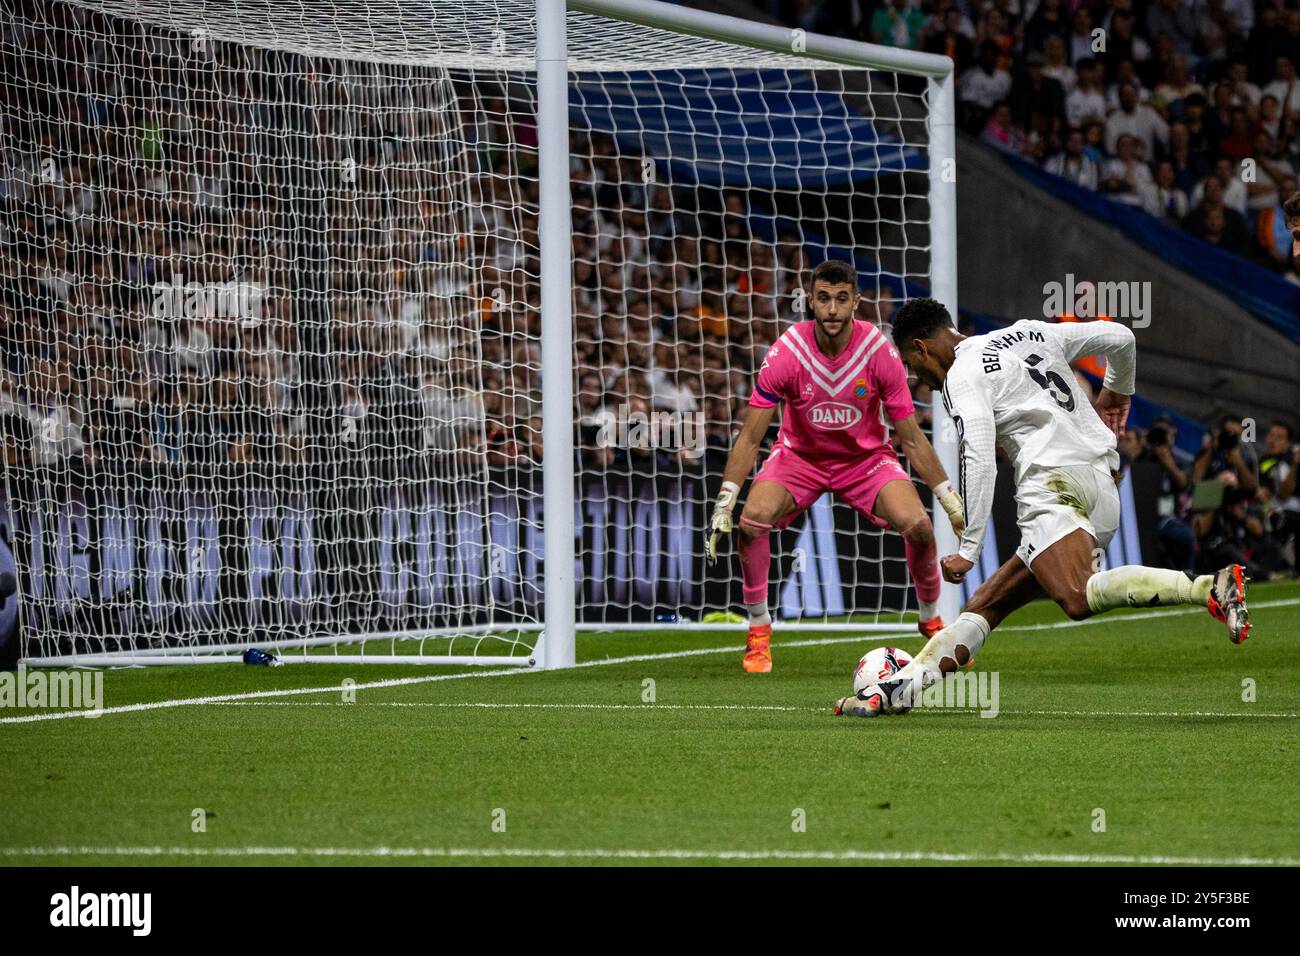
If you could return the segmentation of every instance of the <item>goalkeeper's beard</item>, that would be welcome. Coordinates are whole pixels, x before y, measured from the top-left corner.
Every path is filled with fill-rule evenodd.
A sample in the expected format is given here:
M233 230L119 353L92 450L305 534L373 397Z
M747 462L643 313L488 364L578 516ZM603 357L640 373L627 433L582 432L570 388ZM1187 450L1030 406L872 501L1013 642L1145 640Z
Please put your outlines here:
M821 338L828 344L834 347L834 351L839 352L846 346L852 332L851 319L847 318L826 319L816 318L816 326ZM838 326L835 332L831 332L828 328L828 323L833 323Z

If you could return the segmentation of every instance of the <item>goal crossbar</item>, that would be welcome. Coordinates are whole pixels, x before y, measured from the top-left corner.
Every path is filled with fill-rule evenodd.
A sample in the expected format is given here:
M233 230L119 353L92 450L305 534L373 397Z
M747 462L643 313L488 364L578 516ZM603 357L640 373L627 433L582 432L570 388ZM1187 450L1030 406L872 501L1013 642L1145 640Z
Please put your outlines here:
M768 51L819 60L832 64L857 68L889 70L921 76L941 78L952 74L953 62L944 55L884 46L739 18L653 0L568 0L567 9L657 29L661 29Z

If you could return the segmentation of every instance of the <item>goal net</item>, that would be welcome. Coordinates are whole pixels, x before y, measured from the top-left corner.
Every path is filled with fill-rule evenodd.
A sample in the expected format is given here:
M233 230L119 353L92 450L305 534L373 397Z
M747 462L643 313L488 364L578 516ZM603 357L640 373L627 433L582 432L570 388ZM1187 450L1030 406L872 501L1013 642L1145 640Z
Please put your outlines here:
M227 661L249 646L278 648L287 660L538 662L548 580L573 581L576 626L610 628L694 620L739 605L739 570L733 558L707 569L701 531L764 351L803 310L801 287L811 266L829 257L855 262L864 294L861 317L886 325L895 306L935 280L933 102L943 70L917 55L918 71L867 65L864 48L635 0L572 4L567 14L568 226L570 313L562 317L571 364L543 363L542 260L539 157L538 33L550 24L531 0L304 0L298 3L0 0L5 148L0 218L6 261L0 315L0 429L5 445L0 557L17 571L25 652L37 663ZM901 543L825 499L774 544L774 607L791 622L897 624L911 599ZM572 576L547 567L543 515L547 498L573 509ZM544 421L572 421L573 465L543 481ZM571 378L572 406L558 408L545 376Z

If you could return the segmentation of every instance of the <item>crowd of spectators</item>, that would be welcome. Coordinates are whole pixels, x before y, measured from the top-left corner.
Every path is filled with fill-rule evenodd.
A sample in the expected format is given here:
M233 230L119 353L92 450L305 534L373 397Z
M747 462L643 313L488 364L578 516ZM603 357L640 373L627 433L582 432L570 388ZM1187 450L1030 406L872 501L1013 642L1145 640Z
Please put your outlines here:
M1241 563L1252 578L1292 577L1296 574L1300 505L1296 479L1300 476L1300 441L1291 422L1272 420L1259 436L1248 433L1257 424L1232 414L1223 416L1205 435L1200 449L1194 457L1175 446L1178 430L1172 418L1160 417L1146 430L1129 427L1119 440L1119 450L1127 465L1149 463L1158 468L1160 487L1157 521L1158 535L1166 566L1205 574L1231 563Z
M1290 0L792 0L753 0L756 6L803 28L948 55L956 65L960 121L967 130L995 148L1019 155L1080 186L1141 209L1212 244L1271 268L1293 282L1300 282L1291 258L1291 239L1281 204L1296 192L1300 167L1300 6Z
M58 27L39 31L10 23L10 43L25 54L15 74L42 80L8 87L0 197L0 234L9 264L0 301L0 414L36 465L69 461L104 468L126 461L185 465L346 461L351 448L378 457L430 452L523 467L542 458L537 141L527 93L502 82L430 82L285 54L214 43L197 69L185 38L156 31L154 45L140 43L122 21L57 4ZM614 446L597 440L601 424L655 412L702 417L709 447L726 450L763 354L789 320L789 299L810 266L798 234L754 235L746 193L645 182L642 156L602 133L573 132L572 163L576 407L584 466L652 471L650 458L700 468L699 446L669 451ZM861 314L879 323L893 308L885 290L864 299ZM443 167L449 134L463 154L451 169ZM299 127L303 103L314 104L310 125Z
M330 74L330 63L218 45L204 70L158 57L155 46L111 39L124 26L97 14L59 5L70 23L10 39L42 82L6 86L0 228L6 266L0 298L0 429L10 463L117 469L127 462L202 468L246 463L347 465L357 451L389 479L411 476L415 456L449 455L468 463L527 468L542 457L539 260L535 129L518 91L505 84L417 84L401 74ZM707 468L696 447L636 448L597 440L612 418L659 413L702 417L710 449L728 449L763 355L791 318L790 299L811 266L798 233L757 234L746 193L647 183L642 156L602 134L574 132L571 141L575 403L584 469L649 473ZM984 11L939 4L924 17L900 0L869 18L890 42L942 47L967 64L962 80L967 122L1052 162L1091 186L1148 174L1158 188L1200 162L1208 114L1189 124L1190 92L1174 119L1170 85L1185 89L1214 62L1188 53L1158 69L1151 57L1093 58L1057 26L1115 22L1113 44L1135 52L1143 42L1128 0L1094 13L1047 0L1023 16L1016 0L997 0ZM1160 535L1172 563L1183 565L1237 551L1274 571L1294 564L1297 456L1290 427L1279 422L1266 434L1267 457L1228 444L1229 420L1194 463L1176 460L1166 427L1126 436L1127 451L1167 468L1170 496ZM1186 219L1226 229L1219 205L1258 195L1232 175L1234 157L1217 156L1218 168L1184 190ZM886 325L895 303L883 288L864 296L859 315ZM456 172L444 168L448 110L459 113ZM1193 491L1208 480L1228 489L1212 508L1194 508ZM1240 74L1227 30L1223 69ZM1106 122L1072 122L1086 117L1104 100ZM924 421L931 396L919 386L915 395ZM301 124L298 104L315 103L310 124ZM1017 59L1042 47L1044 64ZM1088 151L1116 154L1099 167ZM980 92L991 76L1001 92Z

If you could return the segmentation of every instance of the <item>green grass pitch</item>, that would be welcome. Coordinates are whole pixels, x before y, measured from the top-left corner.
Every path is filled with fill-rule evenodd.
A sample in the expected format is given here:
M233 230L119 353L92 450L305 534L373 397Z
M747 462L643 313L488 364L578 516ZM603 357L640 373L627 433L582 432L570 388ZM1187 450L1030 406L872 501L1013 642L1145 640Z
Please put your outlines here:
M472 669L333 665L257 668L238 665L114 670L105 674L103 716L12 723L36 711L0 710L0 861L6 864L343 863L1025 863L1300 862L1300 592L1286 583L1252 587L1252 638L1239 648L1201 611L1119 612L1071 627L1055 607L1038 603L1019 612L986 644L977 669L999 674L999 715L989 720L970 710L932 710L873 720L832 717L832 701L847 692L855 658L883 638L776 631L773 674L748 676L740 670L740 635L680 628L636 634L579 636L577 670L488 676ZM223 696L236 699L112 713L115 706ZM887 642L914 652L923 642L913 633ZM337 689L346 677L361 685L352 704ZM248 697L251 692L325 688L311 693ZM363 685L396 678L417 680L379 688Z

